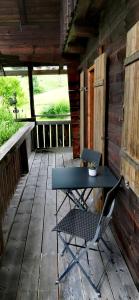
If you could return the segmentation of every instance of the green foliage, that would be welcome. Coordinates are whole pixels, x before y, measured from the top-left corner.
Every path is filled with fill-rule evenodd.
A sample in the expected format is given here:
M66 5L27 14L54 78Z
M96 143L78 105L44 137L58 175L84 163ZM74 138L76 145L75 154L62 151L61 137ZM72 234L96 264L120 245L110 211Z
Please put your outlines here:
M47 107L44 107L41 113L41 114L44 118L46 116L48 118L55 118L58 116L56 115L68 114L70 112L70 108L68 103L62 102L58 102L60 103L53 104ZM59 118L65 118L65 116L61 117ZM50 115L52 116L49 116Z
M14 121L16 120L14 120L11 112L4 108L0 108L0 146L12 136L22 125L23 127L23 123L18 123Z
M33 88L34 94L39 94L43 92L44 90L43 86L41 84L39 79L37 75L34 75L33 78Z
M14 94L15 93L16 93L17 101L17 105L18 107L25 103L26 103L27 100L25 95L23 91L21 86L20 81L17 77L0 77L0 95L2 104L7 106L8 108L9 106L9 98L12 98Z

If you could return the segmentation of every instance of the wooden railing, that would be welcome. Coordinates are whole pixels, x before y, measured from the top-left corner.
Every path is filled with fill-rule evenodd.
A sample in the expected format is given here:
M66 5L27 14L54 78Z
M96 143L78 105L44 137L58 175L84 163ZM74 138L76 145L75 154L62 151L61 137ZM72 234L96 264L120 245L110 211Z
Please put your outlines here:
M28 149L31 147L31 133L34 127L35 127L35 123L30 123L19 129L17 133L12 136L4 145L0 147L0 254L2 254L3 250L3 245L2 224L2 220L4 216L5 210L6 210L9 203L11 197L14 192L17 183L21 175L21 174L29 172L28 171L28 155L31 150L32 149Z
M71 122L69 121L38 121L36 124L36 129L37 149L41 148L45 149L50 148L67 147L71 147L72 146L71 137Z
M63 47L65 39L66 39L67 32L69 28L73 15L75 9L77 4L78 0L62 0L61 3L61 48Z

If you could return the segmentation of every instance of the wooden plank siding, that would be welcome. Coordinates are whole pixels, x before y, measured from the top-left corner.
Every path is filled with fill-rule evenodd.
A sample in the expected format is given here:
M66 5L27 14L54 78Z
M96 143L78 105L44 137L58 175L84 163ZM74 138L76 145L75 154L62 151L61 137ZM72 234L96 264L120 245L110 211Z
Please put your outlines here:
M0 274L0 299L5 300L42 300L46 299L53 300L96 300L96 295L91 287L77 266L73 269L59 286L55 285L58 273L60 273L67 264L70 258L67 254L62 257L60 255L62 247L61 243L57 239L56 233L51 231L57 221L61 219L71 208L71 203L67 200L62 207L57 217L55 215L56 207L60 204L63 199L64 195L61 191L55 191L51 189L52 172L52 168L66 166L79 165L79 160L72 161L72 152L47 153L49 152L32 154L30 162L30 170L29 174L23 176L18 185L5 218L3 226L6 243L6 247L5 252L1 261ZM107 275L103 276L100 283L100 288L102 295L101 300L115 300L120 299L124 300L131 299L138 300L138 293L132 279L110 230L108 230L107 237L114 252L113 258L114 260L114 265L110 263L107 270ZM89 256L89 266L86 259L82 257L82 264L93 273L93 278L97 284L100 274L103 269L103 263L106 263L106 255L100 257L98 253L90 251Z
M119 0L114 2L111 0L105 1L105 6L99 20L99 34L95 37L90 38L87 45L85 53L80 62L80 68L85 70L86 66L91 67L99 54L98 50L100 46L102 47L104 52L106 52L108 60L107 65L106 99L106 132L105 139L106 137L105 154L106 162L116 175L119 176L120 172L121 152L121 146L122 130L124 115L123 106L124 92L125 70L124 62L126 57L126 38L128 30L139 20L139 2L134 0L134 1L129 0L128 2ZM139 226L139 218L138 213L139 201L135 194L130 190L125 189L119 198L119 201L116 208L114 223L115 232L121 249L125 256L133 277L138 287L139 287L139 254L138 250L139 238L139 234L138 230ZM133 130L130 125L129 130Z

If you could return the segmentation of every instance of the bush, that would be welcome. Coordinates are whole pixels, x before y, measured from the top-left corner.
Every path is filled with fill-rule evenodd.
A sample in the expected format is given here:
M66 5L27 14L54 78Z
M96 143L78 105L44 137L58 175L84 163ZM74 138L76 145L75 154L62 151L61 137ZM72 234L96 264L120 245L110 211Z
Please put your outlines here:
M0 108L0 146L10 138L22 125L23 127L23 123L19 123L15 122L15 120L13 118L12 113L7 110L8 109Z
M51 118L56 118L58 114L59 115L63 115L61 114L65 115L69 113L70 112L70 108L68 103L62 102L58 102L60 103L52 104L51 106L43 108L42 113L41 111L41 115L44 117ZM65 118L65 116L60 117L62 116L59 117L61 118Z

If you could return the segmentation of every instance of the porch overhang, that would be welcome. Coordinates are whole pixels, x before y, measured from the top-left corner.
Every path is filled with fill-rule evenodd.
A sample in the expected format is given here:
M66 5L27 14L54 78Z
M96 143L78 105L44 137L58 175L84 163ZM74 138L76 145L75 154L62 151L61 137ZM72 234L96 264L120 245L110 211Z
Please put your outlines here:
M101 11L103 8L106 1L104 0L97 1L95 0L93 1L89 0L85 1L83 0L79 0L73 12L72 13L73 16L70 23L68 25L67 35L66 35L63 49L63 53L66 54L78 54L83 54L84 50L85 50L88 39L92 37L92 38L97 36L98 34L98 27L99 19Z

